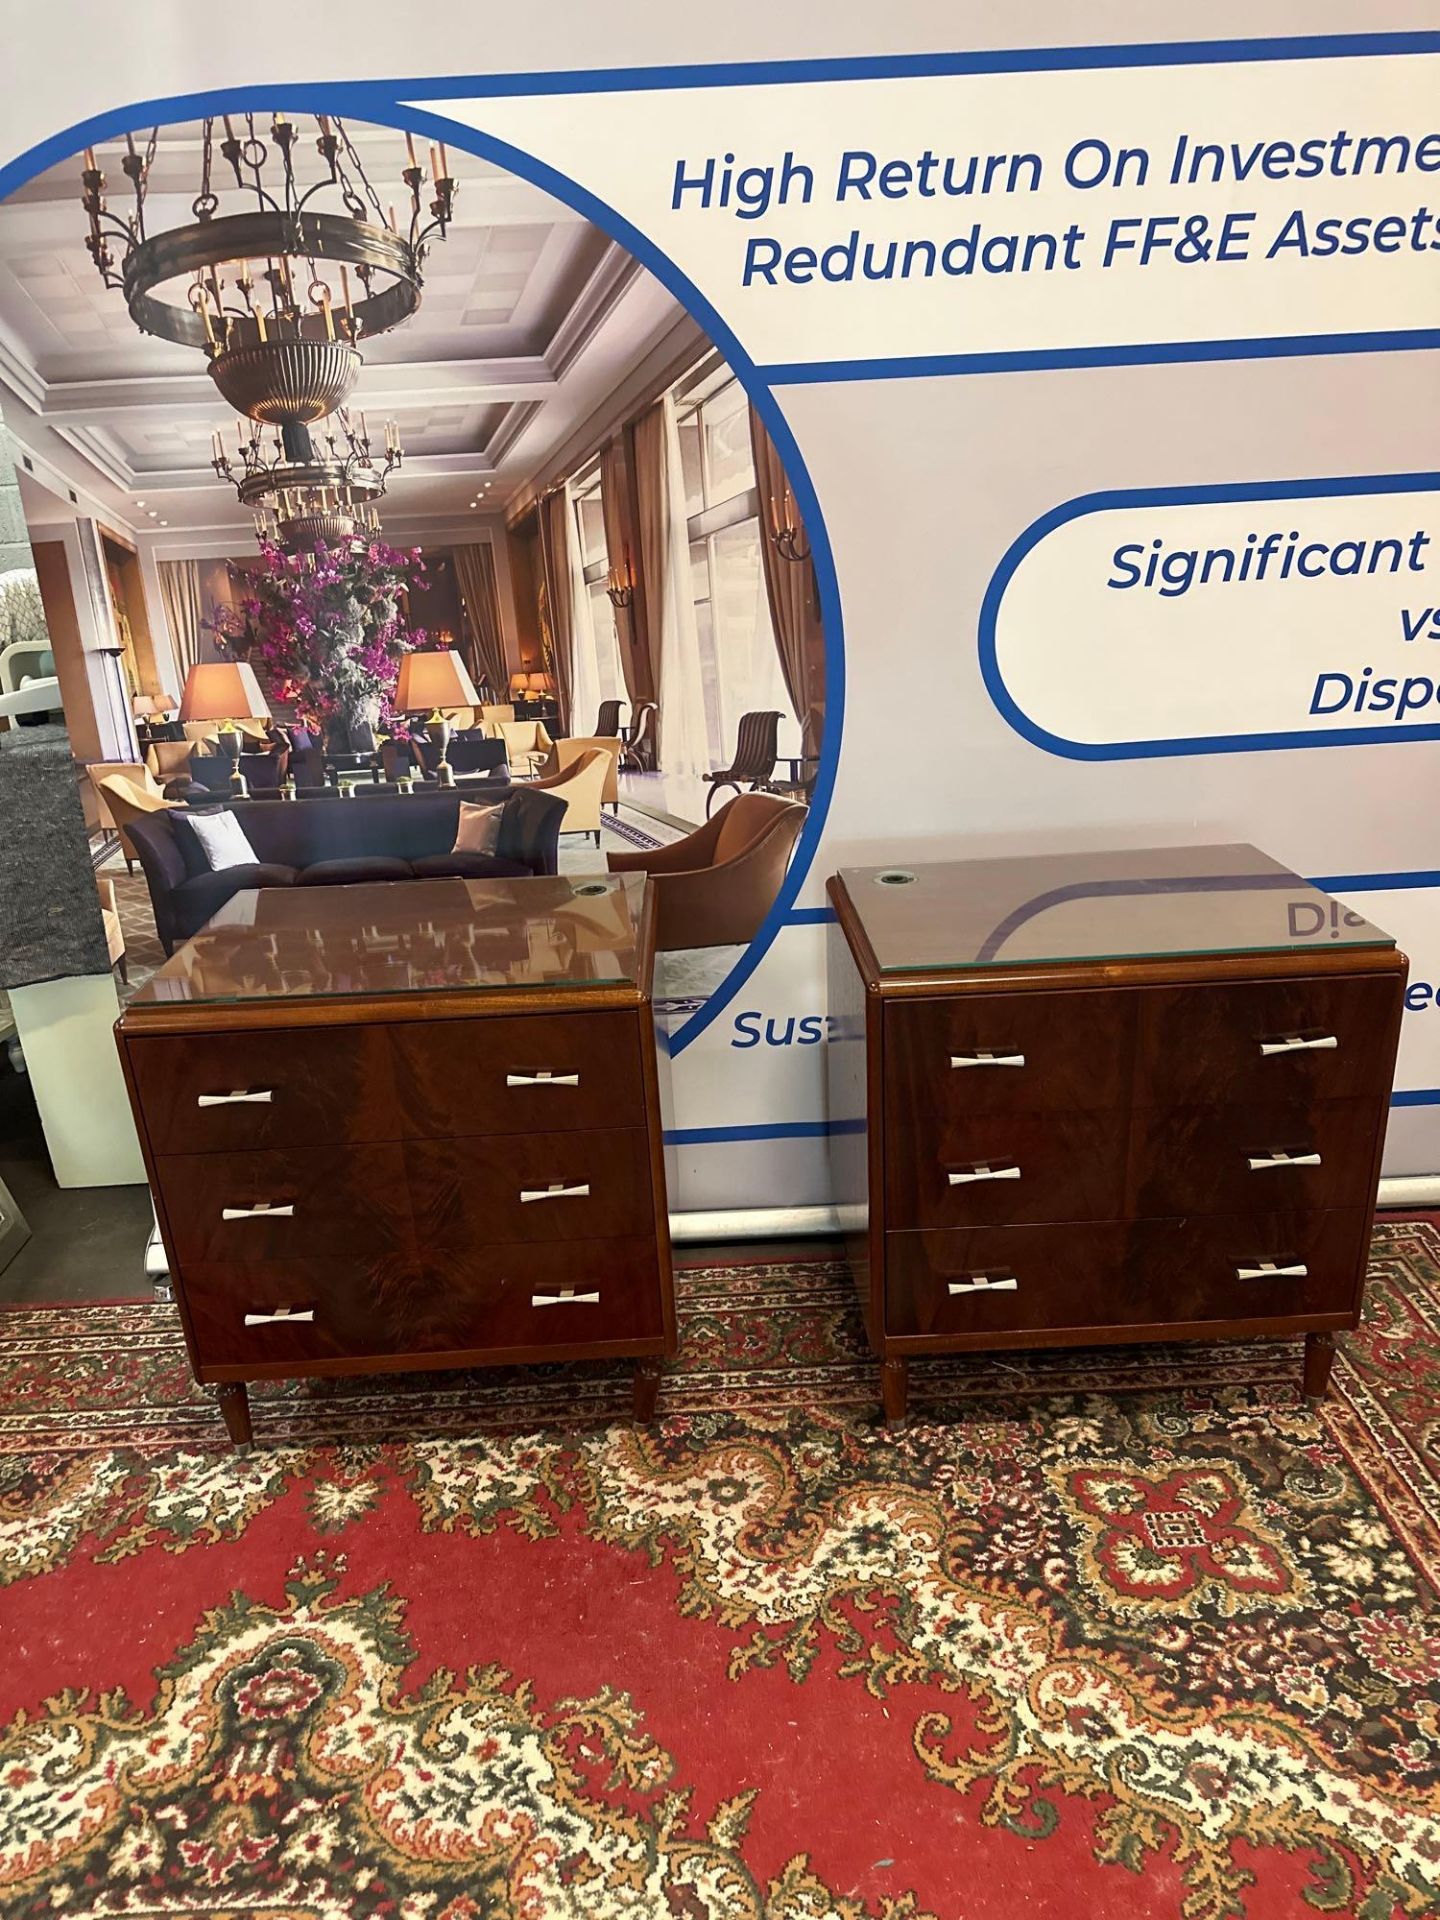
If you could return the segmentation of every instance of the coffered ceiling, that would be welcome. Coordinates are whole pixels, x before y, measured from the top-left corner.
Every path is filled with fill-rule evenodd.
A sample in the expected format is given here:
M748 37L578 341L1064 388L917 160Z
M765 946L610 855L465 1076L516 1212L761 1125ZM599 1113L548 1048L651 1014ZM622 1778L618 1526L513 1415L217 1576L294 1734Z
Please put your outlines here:
M351 404L376 422L394 417L407 455L381 511L388 532L419 537L432 525L503 508L648 363L702 341L674 299L631 257L571 209L518 178L451 145L448 166L459 184L451 233L428 254L421 308L405 325L364 345L365 370ZM249 517L209 466L212 429L233 437L235 418L216 392L199 353L138 332L118 291L104 287L86 252L77 159L38 176L0 206L0 409L18 441L46 470L136 532L180 542L182 530L212 538L249 531ZM146 208L151 232L189 222L200 173L201 126L196 123L161 129ZM403 198L404 139L399 132L354 124L348 130L381 200ZM119 140L97 150L117 211L128 199ZM318 173L319 159L307 146L304 164Z

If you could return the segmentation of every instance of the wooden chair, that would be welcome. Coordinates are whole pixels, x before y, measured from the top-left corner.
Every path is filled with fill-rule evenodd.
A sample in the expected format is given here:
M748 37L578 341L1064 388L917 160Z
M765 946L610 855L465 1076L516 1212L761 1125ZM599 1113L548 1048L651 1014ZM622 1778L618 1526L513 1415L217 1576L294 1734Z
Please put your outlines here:
M748 782L753 793L773 778L778 752L778 731L783 715L778 711L756 711L742 715L739 724L736 752L731 764L725 768L705 773L701 778L711 786L705 809L708 821L716 794L723 787L733 787L738 795L743 784Z
M637 708L625 741L622 757L622 768L638 772L655 770L657 738L658 705L653 702L643 702Z
M612 757L601 749L590 748L562 773L530 783L525 790L531 792L543 790L566 802L566 814L560 825L560 833L584 832L600 844L601 808L606 778L613 766Z
M654 884L657 916L656 946L659 951L746 944L755 936L778 895L796 840L807 816L807 808L774 796L752 793L731 798L713 819L684 839L661 848L607 855L607 866L611 872L646 872Z
M594 733L594 737L618 737L620 733L620 713L622 706L628 704L618 699L611 699L600 702Z

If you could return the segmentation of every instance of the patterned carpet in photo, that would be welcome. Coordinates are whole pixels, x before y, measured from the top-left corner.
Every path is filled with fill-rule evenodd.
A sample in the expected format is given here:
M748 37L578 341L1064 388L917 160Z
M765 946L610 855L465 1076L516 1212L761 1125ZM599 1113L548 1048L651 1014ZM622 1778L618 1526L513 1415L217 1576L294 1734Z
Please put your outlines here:
M829 1261L702 1269L680 1275L683 1339L652 1430L628 1425L626 1369L598 1366L257 1386L255 1452L228 1453L213 1406L191 1383L173 1310L153 1305L11 1310L0 1324L0 1905L9 1920L132 1914L364 1920L677 1920L1012 1920L1019 1914L1279 1920L1311 1912L1385 1920L1440 1912L1440 1236L1428 1223L1379 1225L1365 1325L1343 1343L1330 1400L1306 1409L1295 1342L1004 1355L916 1364L912 1424L884 1430L847 1275Z

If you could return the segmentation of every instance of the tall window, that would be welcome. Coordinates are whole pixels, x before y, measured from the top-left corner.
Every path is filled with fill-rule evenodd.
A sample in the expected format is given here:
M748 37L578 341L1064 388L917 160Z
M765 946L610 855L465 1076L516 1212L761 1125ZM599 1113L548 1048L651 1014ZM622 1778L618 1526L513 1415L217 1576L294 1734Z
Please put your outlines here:
M711 765L726 765L734 753L740 716L747 711L774 709L789 717L791 711L776 648L762 566L762 504L759 499L750 440L748 402L742 387L725 364L710 362L680 386L675 397L706 730Z
M584 472L571 483L580 584L577 607L572 728L577 734L594 726L600 701L615 698L626 701L627 693L622 670L613 607L606 591L608 561L599 467Z

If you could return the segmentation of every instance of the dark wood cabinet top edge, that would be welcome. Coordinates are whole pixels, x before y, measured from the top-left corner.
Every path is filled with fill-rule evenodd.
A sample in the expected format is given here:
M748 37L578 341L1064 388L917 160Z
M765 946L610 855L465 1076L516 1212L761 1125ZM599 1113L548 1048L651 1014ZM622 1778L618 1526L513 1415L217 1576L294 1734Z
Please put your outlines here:
M1137 956L1106 960L981 966L909 972L882 972L859 924L848 921L836 899L837 914L867 993L883 1000L948 997L972 994L1047 992L1109 988L1258 983L1280 979L1339 978L1361 975L1394 975L1402 979L1409 973L1408 957L1396 947L1318 948L1301 952L1282 950Z
M584 985L473 993L417 990L379 997L344 999L300 998L284 1000L154 1004L124 1010L115 1024L117 1035L125 1042L163 1034L276 1030L303 1027L363 1027L435 1020L637 1010L650 1005L650 992L628 983L599 987Z

